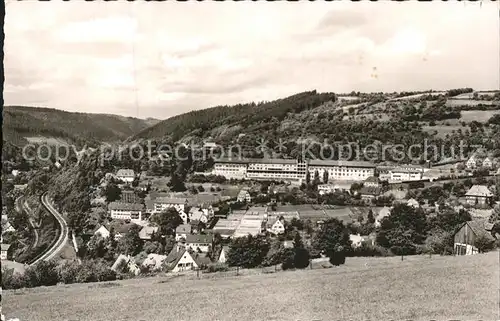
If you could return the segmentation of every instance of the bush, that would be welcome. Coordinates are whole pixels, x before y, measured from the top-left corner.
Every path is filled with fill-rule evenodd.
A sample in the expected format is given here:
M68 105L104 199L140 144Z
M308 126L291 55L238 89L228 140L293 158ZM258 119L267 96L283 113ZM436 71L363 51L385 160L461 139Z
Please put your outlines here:
M57 267L57 263L51 259L50 261L41 261L33 266L29 266L24 273L24 277L26 281L26 287L48 286L55 285L59 282Z
M346 259L346 255L345 251L341 250L341 251L333 251L329 257L329 262L333 265L338 266L344 264L345 264Z
M382 247L377 245L373 245L365 242L363 242L360 247L354 248L348 254L347 252L347 256L358 257L380 257L391 256L392 254L390 251Z
M210 264L208 265L206 271L205 269L205 273L209 273L222 272L228 271L229 267L225 264L219 263L213 263L215 264Z
M286 270L295 268L295 253L294 249L288 248L283 251L282 261L283 259L282 263L281 268L282 266L282 270Z
M24 275L17 273L12 269L2 268L2 288L5 289L17 289L22 288L26 286L26 280L24 279Z

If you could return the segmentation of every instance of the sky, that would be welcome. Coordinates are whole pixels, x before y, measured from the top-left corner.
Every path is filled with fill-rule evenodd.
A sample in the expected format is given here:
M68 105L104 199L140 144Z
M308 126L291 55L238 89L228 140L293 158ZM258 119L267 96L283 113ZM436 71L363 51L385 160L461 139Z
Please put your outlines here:
M428 3L364 2L211 2L166 2L126 1L106 2L60 1L44 2L7 0L5 23L4 65L5 69L4 104L46 107L81 112L106 113L143 118L152 117L162 119L193 110L222 105L271 100L314 89L320 92L386 92L470 87L483 90L500 88L499 3L439 2Z

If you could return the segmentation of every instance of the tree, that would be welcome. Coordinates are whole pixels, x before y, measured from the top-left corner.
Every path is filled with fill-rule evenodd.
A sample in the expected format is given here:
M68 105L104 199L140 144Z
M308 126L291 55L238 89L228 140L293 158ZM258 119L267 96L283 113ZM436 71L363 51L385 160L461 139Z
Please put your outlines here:
M201 185L199 185L198 188L197 188L200 193L205 191L204 187Z
M489 223L493 223L493 224L500 221L500 205L496 205L492 213L489 218Z
M107 201L109 202L113 202L120 199L121 197L121 190L116 184L112 183L108 183L105 188L104 191L104 197L105 195Z
M306 176L306 184L309 185L310 183L311 177L309 176L311 176L309 171L307 171Z
M283 256L285 248L284 248L283 244L280 240L276 239L275 239L270 243L270 248L263 262L264 267L265 266L270 266L280 264L283 262Z
M263 236L257 236L247 235L249 236L233 239L230 244L230 248L228 254L227 262L229 266L240 266L246 268L253 268L259 266L264 260L269 250L269 244L267 239Z
M329 175L328 171L326 169L323 173L323 183L326 184L328 183Z
M294 266L297 268L301 269L305 268L310 265L309 264L309 252L305 248L300 235L297 231L296 233L293 241L294 251Z
M157 213L152 216L150 220L155 223L159 226L159 231L158 231L160 235L174 235L177 227L183 223L183 221L176 209L171 207L160 213Z
M329 257L333 264L342 264L342 255L344 255L344 263L345 261L345 250L351 247L351 242L349 238L349 232L342 222L335 218L333 218L325 221L316 235L313 240L313 247L317 250L325 254Z
M175 172L173 172L171 176L171 181L170 179L169 185L172 191L177 192L183 192L187 190L184 184L184 182L179 173Z
M128 232L118 240L118 248L120 252L126 255L130 255L134 256L141 252L142 248L142 241L139 236L139 232L142 227L135 225L130 228Z
M483 253L488 251L494 248L494 238L489 236L484 233L479 235L478 235L475 240L475 245L480 253Z
M406 204L397 204L391 211L390 215L382 219L378 234L377 235L377 243L382 246L391 250L394 254L401 255L415 254L417 244L423 244L427 230L427 226L425 214L420 208L416 209Z
M367 222L371 224L374 224L375 223L375 219L372 209L370 209L367 216Z

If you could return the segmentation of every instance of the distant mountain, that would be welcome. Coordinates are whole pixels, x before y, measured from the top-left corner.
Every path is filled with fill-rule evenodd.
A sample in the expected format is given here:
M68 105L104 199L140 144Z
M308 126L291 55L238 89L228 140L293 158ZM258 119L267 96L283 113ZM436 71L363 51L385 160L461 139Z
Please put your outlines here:
M98 144L104 142L114 142L123 140L158 122L160 120L150 118L145 120L136 118L107 114L95 114L74 112L70 112L49 108L30 107L20 106L6 106L3 110L3 140L18 146L21 146L29 142L54 141L62 141L70 143L75 143Z

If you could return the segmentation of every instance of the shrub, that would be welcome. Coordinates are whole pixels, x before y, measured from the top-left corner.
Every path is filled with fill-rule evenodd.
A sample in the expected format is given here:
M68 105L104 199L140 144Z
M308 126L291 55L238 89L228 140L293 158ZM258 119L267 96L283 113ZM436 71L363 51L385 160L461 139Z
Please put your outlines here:
M295 253L294 249L288 248L283 251L282 261L282 265L281 266L283 270L293 269L295 266Z
M345 264L346 258L346 253L343 250L339 251L333 251L329 257L329 262L333 265L338 266L344 264Z
M210 264L208 265L206 271L205 269L205 273L209 273L222 272L228 271L229 267L225 264L219 263L213 263L215 264Z
M41 261L33 266L29 266L26 270L24 276L27 282L26 287L48 286L55 285L59 282L57 267L56 262L52 260L48 261Z

